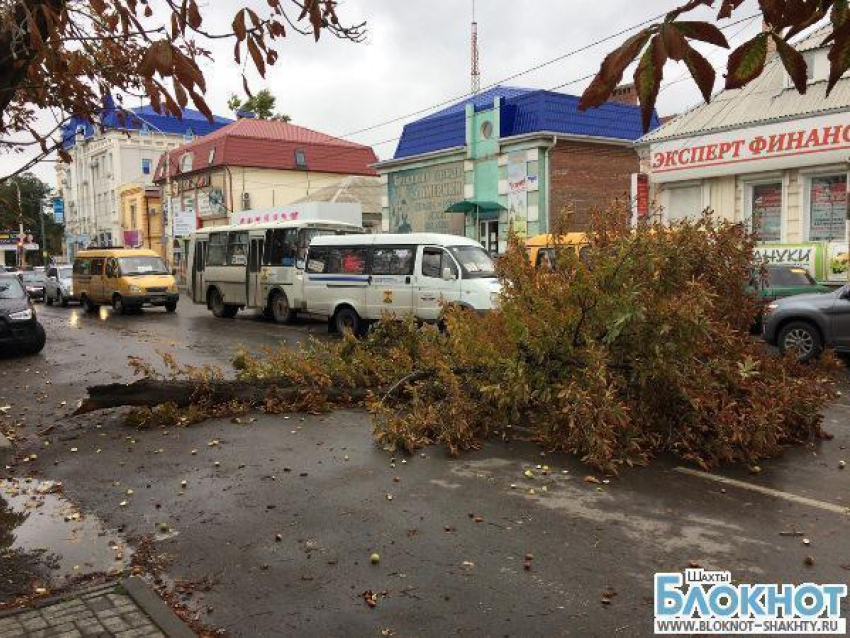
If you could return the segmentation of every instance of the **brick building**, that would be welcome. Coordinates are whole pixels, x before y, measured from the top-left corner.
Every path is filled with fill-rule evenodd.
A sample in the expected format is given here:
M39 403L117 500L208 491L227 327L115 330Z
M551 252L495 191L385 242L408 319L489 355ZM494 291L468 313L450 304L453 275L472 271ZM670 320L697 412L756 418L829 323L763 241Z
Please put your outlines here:
M504 251L510 227L526 237L548 232L554 220L568 206L572 207L571 230L585 230L591 209L607 207L615 197L629 196L631 177L640 165L632 144L642 133L641 117L632 87L620 87L611 102L583 113L578 110L579 97L556 92L499 86L406 125L394 157L376 165L384 186L383 207L384 230L395 232L445 232L473 237L493 253Z

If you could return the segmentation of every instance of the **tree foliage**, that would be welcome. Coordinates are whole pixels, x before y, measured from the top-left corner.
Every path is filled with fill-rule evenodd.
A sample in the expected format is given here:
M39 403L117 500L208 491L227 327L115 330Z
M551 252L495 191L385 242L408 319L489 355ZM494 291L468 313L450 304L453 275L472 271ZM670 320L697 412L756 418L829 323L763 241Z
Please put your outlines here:
M694 41L728 49L729 45L721 30L711 22L680 19L699 7L714 7L715 0L691 0L668 13L662 23L650 25L630 38L605 58L597 75L582 95L580 109L586 109L601 105L609 98L630 65L637 60L634 79L643 113L644 128L648 130L663 76L664 68L668 61L684 62L706 101L710 101L716 78L715 69L693 46ZM804 94L807 88L806 77L807 63L804 57L789 44L790 40L808 28L827 18L832 27L823 44L830 44L830 72L827 95L850 66L850 24L847 0L757 0L765 29L729 54L725 85L728 90L743 87L763 73L767 57L769 41L773 43L797 90ZM721 22L736 17L744 4L743 0L722 0L716 18Z
M207 44L214 40L231 40L234 45L234 60L241 65L250 65L263 77L267 67L278 62L280 40L293 33L308 34L318 40L323 31L355 42L363 39L365 24L344 25L339 19L335 0L268 0L265 12L238 2L230 28L220 33L206 29L203 14L210 9L193 0L0 0L0 151L20 150L39 145L42 154L21 168L21 172L55 149L61 154L61 144L51 138L71 116L94 118L109 93L147 98L156 110L178 116L190 102L209 118L213 116L204 98L208 85L200 64L212 57ZM55 126L48 131L38 129L37 114L46 109L55 117ZM243 72L244 91L251 94Z
M275 409L330 408L321 388L350 389L370 388L375 392L366 405L374 417L376 438L387 448L411 451L428 444L441 443L453 454L478 447L485 438L527 431L547 449L575 453L593 467L615 474L625 465L644 464L664 451L706 468L729 462L749 463L779 453L785 445L822 436L820 410L834 392L831 362L810 366L773 356L749 334L758 303L745 290L753 258L754 239L741 226L715 220L710 214L695 223L683 222L670 229L657 225L641 225L635 232L629 228L627 206L595 218L590 247L580 259L573 249L561 249L557 268L550 272L534 269L516 240L499 264L504 294L500 310L483 317L449 309L446 333L408 321L382 320L362 341L349 336L340 342L313 342L298 351L283 347L256 358L242 352L235 361L241 380L281 380L282 385L306 388L296 405L267 404Z
M275 111L277 99L269 89L265 88L257 92L247 99L243 101L238 95L232 94L228 101L228 108L237 115L241 113L250 113L261 119L274 120L290 123L291 119L289 115L279 113Z
M55 222L52 214L45 212L44 205L51 192L50 187L33 174L25 173L0 184L0 230L17 230L19 226L19 220L22 220L26 231L32 233L39 238L39 243L44 245L45 241L39 237L41 227L39 216L43 214L47 250L53 254L62 254L63 226ZM18 189L20 189L20 206L18 198Z

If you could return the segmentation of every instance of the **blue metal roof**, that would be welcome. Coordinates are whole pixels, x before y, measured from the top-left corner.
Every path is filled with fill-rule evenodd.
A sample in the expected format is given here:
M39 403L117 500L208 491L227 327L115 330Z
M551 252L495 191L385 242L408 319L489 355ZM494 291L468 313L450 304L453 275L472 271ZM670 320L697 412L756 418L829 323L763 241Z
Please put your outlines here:
M106 130L141 130L146 128L153 133L161 132L170 134L201 137L215 131L232 122L232 120L214 115L214 121L210 122L200 111L184 108L181 119L169 114L158 114L152 106L148 105L133 109L117 108L111 99L107 99L98 119L101 126ZM62 129L63 148L68 149L74 146L77 131L81 129L86 138L92 137L96 131L94 125L84 118L74 117Z
M582 112L578 110L579 97L557 92L506 87L495 88L424 118L406 125L394 157L400 159L466 145L466 104L473 103L477 111L491 109L495 98L502 98L500 137L504 138L541 132L551 132L565 135L586 136L634 141L644 135L640 110L637 106L609 102L599 107ZM658 128L660 121L654 113L650 129Z

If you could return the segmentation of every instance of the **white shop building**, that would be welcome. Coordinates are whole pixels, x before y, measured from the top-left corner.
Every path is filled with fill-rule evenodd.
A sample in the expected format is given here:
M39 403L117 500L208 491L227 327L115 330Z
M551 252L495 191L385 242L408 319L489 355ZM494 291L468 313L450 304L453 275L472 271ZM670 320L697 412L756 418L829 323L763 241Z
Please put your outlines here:
M846 240L848 168L850 164L850 75L841 79L827 98L826 88L829 71L828 48L820 46L829 29L820 29L796 44L809 64L808 92L801 96L793 86L777 54L771 56L761 77L742 89L719 92L709 104L703 104L671 120L635 143L641 158L641 171L649 176L650 194L656 213L667 222L698 215L706 208L731 221L746 223L758 233L761 241L759 254L773 262L804 265L821 281L845 282L848 277L848 248Z

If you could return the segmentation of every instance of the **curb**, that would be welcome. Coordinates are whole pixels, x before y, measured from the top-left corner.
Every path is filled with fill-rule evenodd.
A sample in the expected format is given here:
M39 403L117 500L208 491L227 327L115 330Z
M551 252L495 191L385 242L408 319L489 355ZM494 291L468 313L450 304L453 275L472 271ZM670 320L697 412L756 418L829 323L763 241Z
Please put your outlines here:
M129 596L159 628L168 638L196 638L196 634L184 624L167 604L146 584L142 578L136 576L132 576L121 581L120 584Z

